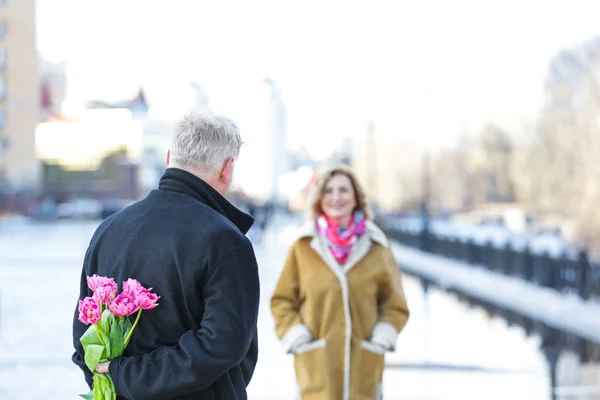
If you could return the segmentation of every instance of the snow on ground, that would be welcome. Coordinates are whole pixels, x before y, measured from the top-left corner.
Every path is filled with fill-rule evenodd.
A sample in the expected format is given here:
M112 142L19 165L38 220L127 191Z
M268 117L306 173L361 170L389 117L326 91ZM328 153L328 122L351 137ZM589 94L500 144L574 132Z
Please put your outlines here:
M32 223L21 220L0 221L0 400L33 400L78 399L77 394L87 392L82 373L72 363L71 325L77 297L82 257L97 222L72 222ZM482 312L472 310L440 291L431 290L426 304L418 282L406 276L404 283L411 314L410 321L399 339L397 352L386 357L387 363L399 365L404 368L387 368L384 377L384 399L548 399L546 368L535 339L526 338L519 329L506 327L500 320L489 320ZM287 248L295 236L296 221L279 216L256 249L261 273L261 307L259 317L259 362L249 389L249 398L255 400L293 399L296 393L292 357L283 353L275 334L269 307L269 299L281 269ZM497 369L491 372L435 371L406 367L421 366L424 362L453 364L459 366L478 366Z
M471 240L478 244L483 244L490 243L496 247L504 247L508 242L514 248L518 250L523 249L527 244L534 253L541 253L546 252L552 255L559 255L566 251L573 256L577 253L575 247L556 234L548 233L533 234L527 233L515 233L500 225L490 224L483 224L479 225L440 220L432 220L430 224L430 230L438 236L462 241ZM407 218L399 218L391 217L385 222L392 228L414 233L420 232L423 226L422 219L413 217Z
M394 243L392 247L397 260L407 270L418 276L423 276L443 287L457 290L462 293L468 294L478 299L490 302L545 323L549 326L570 332L595 342L600 342L600 305L595 302L585 301L575 295L569 295L513 277L474 267L464 263L446 258L422 252L416 249Z

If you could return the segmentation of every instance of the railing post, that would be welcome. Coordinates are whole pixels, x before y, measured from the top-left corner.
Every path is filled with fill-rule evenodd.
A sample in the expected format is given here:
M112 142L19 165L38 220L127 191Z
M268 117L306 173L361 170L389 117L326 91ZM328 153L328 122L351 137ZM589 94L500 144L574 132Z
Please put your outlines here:
M557 367L561 352L560 348L558 345L558 333L551 329L549 333L546 334L549 335L542 340L542 350L548 364L550 383L550 389L551 393L550 398L552 400L557 400L558 398L556 391L557 385Z
M421 232L421 240L420 247L422 251L427 252L431 251L431 234L428 223L424 223Z
M431 327L430 304L429 295L430 283L424 279L420 280L422 286L423 292L423 318L424 322L423 343L423 354L426 362L430 361L429 353L430 351L430 341Z
M514 262L513 257L512 249L510 241L507 241L504 247L502 261L503 259L502 265L503 273L508 276L508 275L512 275Z
M468 237L465 243L466 253L466 259L465 261L469 264L474 264L475 262L475 253L474 255L475 250L474 243L472 239Z
M482 257L481 261L485 269L492 270L494 269L494 263L493 254L494 250L492 242L488 240L482 248Z
M524 249L523 256L523 276L526 281L531 282L533 281L534 274L533 273L533 257L530 248L528 244L526 244Z
M561 290L564 288L568 288L569 290L573 290L573 284L569 280L569 275L571 274L573 265L566 249L564 249L561 254L556 260L554 280L554 286L557 290ZM579 283L575 282L576 286Z
M588 290L588 283L590 264L587 250L584 249L579 252L578 273L578 293L581 298L587 300L589 294L587 288Z
M549 254L546 250L537 258L538 263L537 264L538 271L537 272L538 280L538 284L543 287L548 287L554 289L553 282L552 283L553 265Z

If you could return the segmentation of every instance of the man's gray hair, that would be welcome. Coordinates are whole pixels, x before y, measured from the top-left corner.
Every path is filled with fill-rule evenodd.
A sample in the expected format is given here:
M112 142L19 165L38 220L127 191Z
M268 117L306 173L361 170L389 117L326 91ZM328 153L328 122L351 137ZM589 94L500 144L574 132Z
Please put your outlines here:
M174 165L183 168L195 168L207 171L213 171L221 168L228 158L238 158L242 142L237 125L227 117L211 113L202 112L195 110L187 114L176 124L171 149L171 160Z

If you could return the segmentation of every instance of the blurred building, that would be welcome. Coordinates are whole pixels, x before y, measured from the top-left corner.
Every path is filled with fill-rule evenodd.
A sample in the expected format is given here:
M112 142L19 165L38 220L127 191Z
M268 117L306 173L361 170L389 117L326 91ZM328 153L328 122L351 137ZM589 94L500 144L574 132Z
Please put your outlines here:
M369 202L386 211L395 212L401 211L412 204L418 203L422 194L422 186L420 180L421 154L414 145L389 132L379 132L371 122L363 135L359 135L355 140L351 160L352 167L363 186Z
M130 110L124 109L99 109L86 111L80 115L72 116L56 115L39 124L36 130L36 145L37 155L43 166L43 192L59 202L63 202L75 198L118 199L136 200L139 195L139 166L142 150L142 123L134 119Z
M54 114L62 112L62 105L66 98L66 67L65 63L54 63L40 58L39 63L40 89L40 120L44 120Z
M153 119L146 116L143 117L139 116L136 119L142 123L142 132L141 155L138 166L139 170L138 176L139 196L143 196L157 187L158 183L166 168L166 155L170 146L174 123L171 122Z
M154 119L149 116L150 106L144 90L140 88L136 94L130 98L117 101L91 100L86 102L84 111L67 114L55 113L38 126L36 137L37 154L43 165L43 192L60 201L70 198L85 197L135 200L146 195L150 190L155 189L166 167L166 153L169 147L173 126L172 122Z
M248 91L248 97L244 100L247 104L243 114L233 118L238 122L244 141L244 145L237 164L235 179L235 184L245 191L249 196L262 201L279 201L281 196L280 177L293 168L293 157L289 151L287 141L286 110L280 89L272 79L267 78L259 82L253 82Z
M272 144L272 155L271 189L273 201L277 199L279 192L278 182L280 177L285 173L290 170L291 164L290 154L287 148L287 143L286 110L279 87L272 79L268 78L264 80L270 90L268 102L269 106L267 110L267 131L270 137Z
M17 189L37 187L40 179L40 165L36 159L35 148L35 129L39 120L40 90L36 41L36 23L35 0L0 1L0 181Z
M205 111L210 111L210 104L208 96L201 85L196 82L192 82L189 86L189 90L191 91L192 95L191 105L193 109Z
M154 91L148 91L148 98L151 100L147 117L153 120L157 120L173 122L177 121L185 114L192 110L198 110L206 112L211 112L211 107L208 95L199 82L177 82L169 81L162 87L154 87Z
M142 115L143 116L148 115L149 107L144 90L141 87L133 99L127 99L120 101L111 102L102 100L93 100L86 102L86 109L124 109L129 110L134 117Z

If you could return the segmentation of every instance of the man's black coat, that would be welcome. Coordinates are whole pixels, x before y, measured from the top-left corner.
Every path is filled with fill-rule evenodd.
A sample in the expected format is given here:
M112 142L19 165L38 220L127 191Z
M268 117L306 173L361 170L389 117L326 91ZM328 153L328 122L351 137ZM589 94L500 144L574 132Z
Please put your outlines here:
M160 180L159 187L142 200L126 208L104 221L95 232L85 256L81 281L80 299L92 294L87 286L86 277L95 274L114 278L120 287L129 278L136 279L161 297L157 308L143 312L124 357L112 360L109 371L120 399L138 400L195 399L247 399L246 388L253 374L257 360L258 348L256 327L259 301L259 281L257 264L252 246L245 234L253 223L252 218L238 210L209 185L197 177L181 169L168 168ZM92 375L85 365L80 338L87 328L79 319L76 309L73 327L74 352L73 361L83 369L87 382L91 385Z

